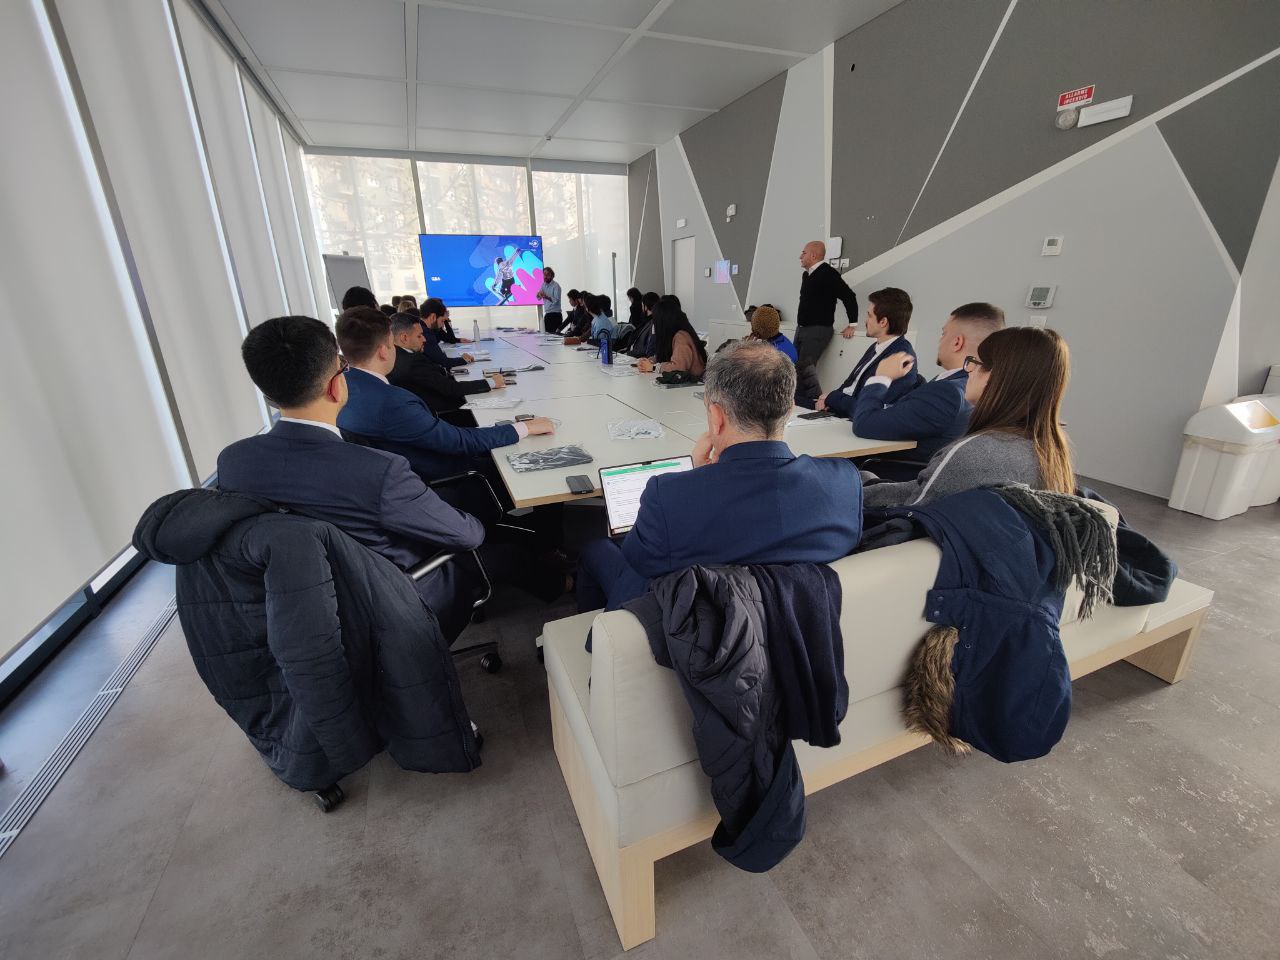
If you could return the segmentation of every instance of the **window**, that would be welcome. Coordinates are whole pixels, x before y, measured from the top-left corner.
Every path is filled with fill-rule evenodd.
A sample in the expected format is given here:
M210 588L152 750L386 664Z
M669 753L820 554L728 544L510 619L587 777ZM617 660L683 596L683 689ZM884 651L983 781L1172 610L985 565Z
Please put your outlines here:
M363 256L374 292L381 301L389 301L394 294L421 292L423 282L417 236L420 227L409 159L306 155L306 166L313 212L322 253Z
M544 239L545 262L554 269L564 289L577 288L605 294L614 299L615 316L625 320L625 302L619 307L618 298L625 300L625 290L630 287L627 214L627 179L620 175L573 173L534 170L533 175L534 196L539 232ZM617 254L617 274L615 283L613 256Z

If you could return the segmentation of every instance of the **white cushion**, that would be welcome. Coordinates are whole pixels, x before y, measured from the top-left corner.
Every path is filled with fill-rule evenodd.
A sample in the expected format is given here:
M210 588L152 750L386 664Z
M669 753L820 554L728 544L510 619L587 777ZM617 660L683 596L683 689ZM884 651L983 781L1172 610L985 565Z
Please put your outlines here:
M1211 604L1214 595L1213 591L1177 578L1171 587L1169 595L1165 601L1147 607L1146 631L1152 631L1190 613L1206 608Z

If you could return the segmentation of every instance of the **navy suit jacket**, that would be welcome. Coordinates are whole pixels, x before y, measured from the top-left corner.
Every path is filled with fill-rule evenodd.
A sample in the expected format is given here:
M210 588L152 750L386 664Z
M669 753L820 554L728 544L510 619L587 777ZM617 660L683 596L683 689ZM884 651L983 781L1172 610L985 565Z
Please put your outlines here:
M299 514L330 523L406 570L443 549L466 550L477 548L485 538L481 521L447 504L416 475L402 456L346 442L322 427L280 421L269 432L235 442L222 451L218 459L218 482L220 489L268 499Z
M893 402L887 400L890 389L879 383L865 385L857 395L851 419L854 433L863 438L885 440L913 440L918 443L916 449L905 454L913 460L927 461L940 449L965 433L973 408L964 398L968 375L961 370L944 379L927 381Z
M421 399L408 391L392 385L365 371L352 367L346 374L348 401L338 415L339 428L372 439L379 448L400 454L407 459L414 470L428 478L438 478L470 468L475 457L495 448L516 443L520 437L513 425L467 428L457 427L439 419Z
M903 335L890 342L875 362L869 362L874 353L875 346L871 346L838 389L828 392L826 405L833 413L846 418L851 418L856 399L867 379L873 376L878 363L894 353L905 353L916 356L913 346ZM916 386L922 378L913 369L912 373L894 382L887 392L885 403L893 403ZM854 383L856 374L856 385L851 395L843 392Z
M735 444L724 451L717 462L689 471L652 477L642 493L636 524L623 540L621 551L633 570L649 580L694 565L736 564L827 563L854 552L862 533L862 486L859 472L849 460L795 456L784 441L755 441Z
M439 338L436 332L426 325L425 321L420 322L425 342L422 353L433 362L447 369L465 365L466 361L461 357L448 357L439 345Z

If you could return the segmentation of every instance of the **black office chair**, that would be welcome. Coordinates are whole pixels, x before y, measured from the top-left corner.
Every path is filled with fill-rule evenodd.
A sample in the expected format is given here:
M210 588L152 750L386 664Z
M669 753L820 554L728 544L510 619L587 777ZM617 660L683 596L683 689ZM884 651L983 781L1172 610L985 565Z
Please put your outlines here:
M882 480L893 482L904 482L917 479L918 475L928 464L928 460L911 459L907 457L899 457L878 455L853 459L860 469L873 473Z

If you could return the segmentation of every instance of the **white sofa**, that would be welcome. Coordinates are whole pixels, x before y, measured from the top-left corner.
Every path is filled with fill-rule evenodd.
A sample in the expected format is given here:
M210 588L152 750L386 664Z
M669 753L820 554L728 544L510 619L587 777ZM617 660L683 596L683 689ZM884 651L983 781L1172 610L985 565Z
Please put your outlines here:
M655 937L654 862L710 837L718 820L690 732L690 714L673 672L655 664L640 624L630 613L588 613L547 624L542 638L548 678L554 747L624 949ZM934 584L940 553L932 541L915 541L842 559L833 564L842 584L845 667L851 697L839 747L824 749L795 744L808 794L926 744L928 739L907 730L901 715L901 684L910 656L930 625L922 618L925 593ZM1123 659L1171 683L1182 679L1213 593L1180 580L1164 603L1146 607L1102 607L1089 621L1075 621L1073 597L1069 596L1061 634L1074 678ZM594 624L592 653L584 649L585 637Z

